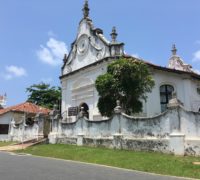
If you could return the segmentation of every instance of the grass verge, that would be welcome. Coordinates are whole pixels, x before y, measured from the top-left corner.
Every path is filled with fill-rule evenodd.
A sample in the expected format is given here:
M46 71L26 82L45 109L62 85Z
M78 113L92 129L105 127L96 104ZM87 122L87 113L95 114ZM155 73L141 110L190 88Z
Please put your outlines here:
M112 166L129 169L138 170L142 171L168 175L180 176L196 178L200 178L200 165L193 165L192 162L200 161L200 157L192 157L188 156L184 157L170 155L151 152L140 152L121 150L115 150L102 148L84 147L80 147L72 145L64 145L60 144L54 145L48 144L50 145L39 145L30 147L25 150L21 150L16 152L22 152L31 154L39 156L52 157L69 160L72 160L93 163L107 165Z
M1 142L0 140L0 147L9 145L14 144L17 142L10 142L12 141L4 142L5 141Z

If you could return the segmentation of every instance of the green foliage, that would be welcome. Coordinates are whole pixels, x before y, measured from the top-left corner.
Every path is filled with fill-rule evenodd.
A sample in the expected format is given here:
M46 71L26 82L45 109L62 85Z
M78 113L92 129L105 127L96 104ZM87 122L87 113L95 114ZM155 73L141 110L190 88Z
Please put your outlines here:
M95 85L100 97L98 102L98 106L100 113L104 116L112 116L113 110L116 105L116 100L120 100L122 108L124 109L127 114L139 112L142 110L142 99L146 100L147 96L145 95L150 92L154 85L154 81L148 69L147 65L140 61L133 59L125 59L121 58L121 59L115 61L109 65L108 64L107 73L99 76L96 80Z
M0 147L5 146L12 145L18 142L12 141L0 141Z
M26 91L29 93L27 101L33 103L34 103L41 106L52 109L54 104L58 104L61 98L61 88L59 87L54 87L56 86L50 87L50 85L49 84L41 83L39 84L34 84L27 88Z

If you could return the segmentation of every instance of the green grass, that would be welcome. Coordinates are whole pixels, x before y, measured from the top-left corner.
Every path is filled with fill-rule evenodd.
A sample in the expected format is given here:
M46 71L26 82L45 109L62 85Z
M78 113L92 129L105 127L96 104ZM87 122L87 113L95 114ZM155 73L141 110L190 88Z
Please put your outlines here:
M18 152L22 152L40 156L53 157L63 159L79 161L100 164L118 167L149 172L152 172L160 174L179 176L189 177L196 178L200 178L200 165L193 165L192 162L196 161L200 161L200 157L188 157L190 156L183 157L157 153L151 152L140 152L121 150L116 150L100 148L85 147L81 147L70 145L66 145L58 144L56 145L39 145L31 147L25 150L17 151Z
M0 141L0 147L9 145L14 144L17 142L13 142L9 141L8 142Z

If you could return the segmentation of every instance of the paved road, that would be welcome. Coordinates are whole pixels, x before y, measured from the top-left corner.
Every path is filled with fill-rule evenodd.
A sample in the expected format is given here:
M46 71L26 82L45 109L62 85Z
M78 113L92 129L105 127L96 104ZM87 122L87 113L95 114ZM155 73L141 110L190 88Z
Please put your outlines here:
M2 152L0 152L0 180L178 180L184 178L166 177L168 176L153 175L145 173L135 171L131 171L119 169L87 164L69 161L59 160L47 158L43 158L31 156L11 154Z

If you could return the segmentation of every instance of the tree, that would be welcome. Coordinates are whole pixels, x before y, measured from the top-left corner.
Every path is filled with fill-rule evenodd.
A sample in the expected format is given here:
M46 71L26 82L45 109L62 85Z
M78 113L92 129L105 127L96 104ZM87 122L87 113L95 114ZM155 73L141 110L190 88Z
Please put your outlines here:
M120 100L122 108L124 109L126 114L131 114L142 111L142 104L141 100L146 100L147 96L147 93L151 92L154 85L154 81L152 77L146 64L141 61L134 59L127 59L121 58L117 60L108 65L107 69L107 73L102 75L98 76L95 83L96 88L99 94L99 100L97 105L101 114L108 117L112 115L114 107L116 106L116 100Z
M35 104L38 105L48 108L52 109L54 105L55 104L59 105L60 104L61 94L61 89L60 87L50 86L50 84L40 83L38 84L34 84L27 88L26 91L27 92L29 93L27 101Z

